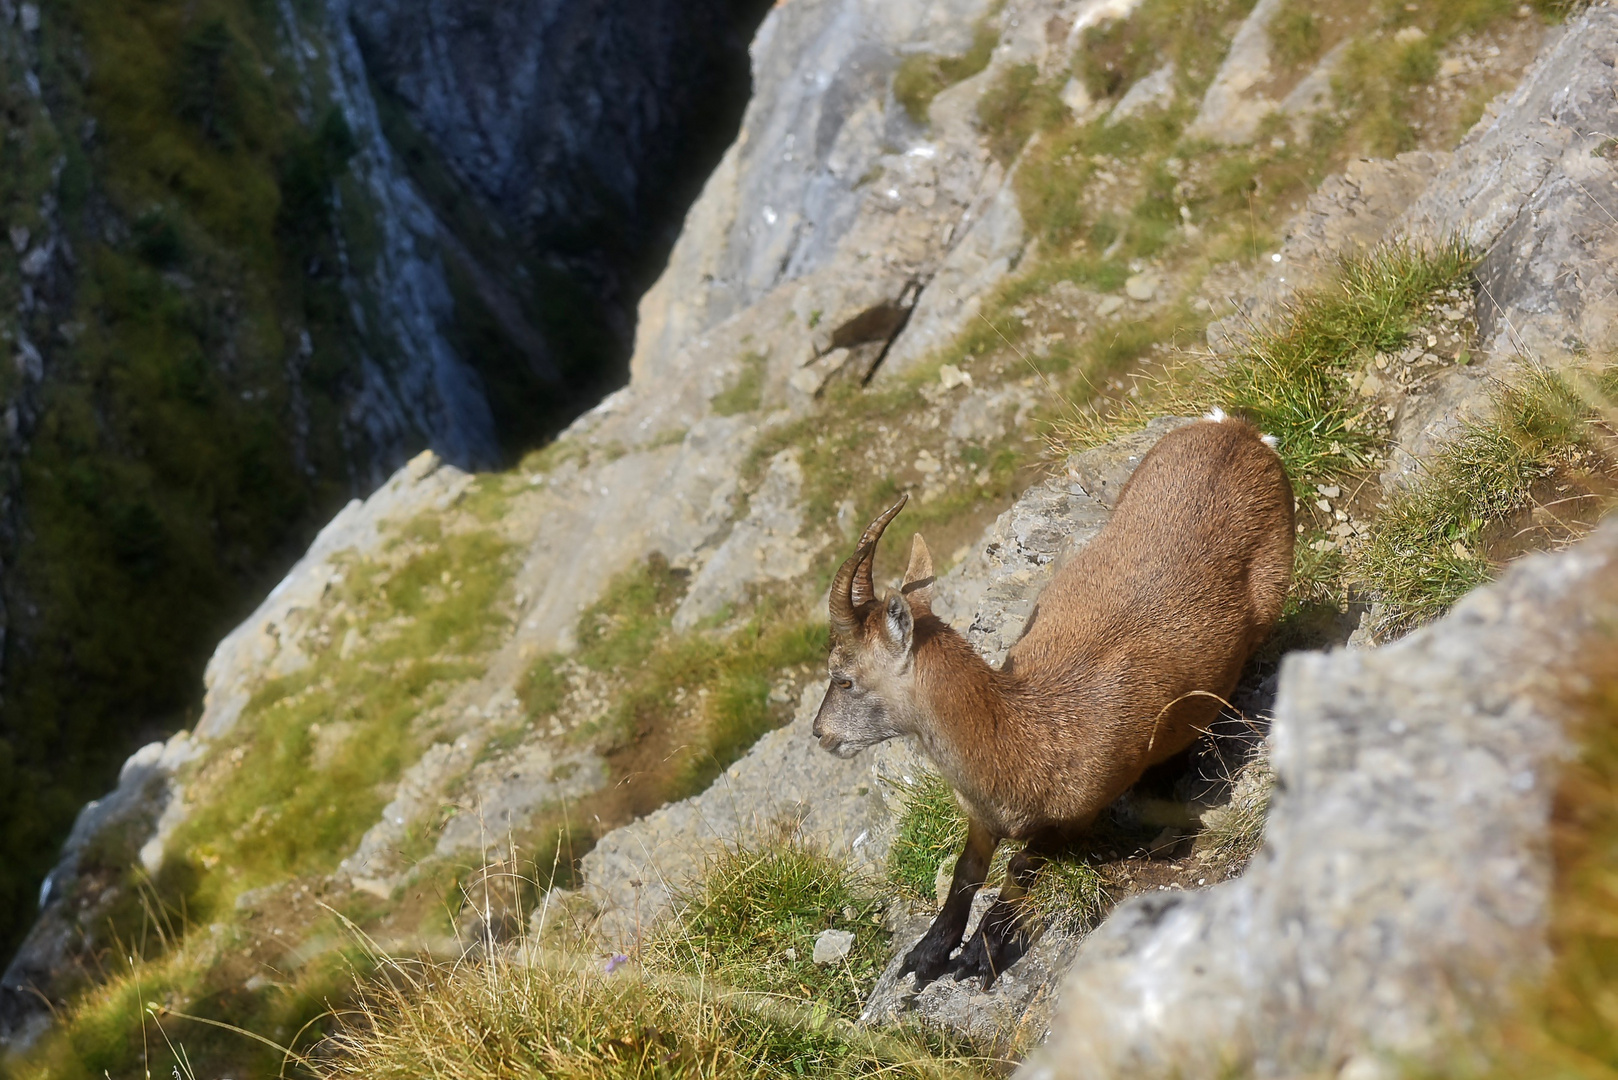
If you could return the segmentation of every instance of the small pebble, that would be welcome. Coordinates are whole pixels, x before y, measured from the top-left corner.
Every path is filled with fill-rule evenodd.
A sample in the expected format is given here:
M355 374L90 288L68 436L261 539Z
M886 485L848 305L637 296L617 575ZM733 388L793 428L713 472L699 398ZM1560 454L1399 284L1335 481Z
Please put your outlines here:
M815 939L812 961L818 965L827 965L839 962L849 956L854 940L854 934L849 931L829 929L821 932Z

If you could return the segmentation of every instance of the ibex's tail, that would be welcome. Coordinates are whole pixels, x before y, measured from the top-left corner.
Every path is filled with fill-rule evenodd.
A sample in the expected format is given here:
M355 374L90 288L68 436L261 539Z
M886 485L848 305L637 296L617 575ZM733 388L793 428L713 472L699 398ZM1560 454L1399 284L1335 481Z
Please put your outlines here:
M1202 419L1212 422L1224 422L1227 418L1227 414L1220 408L1215 405ZM1278 445L1278 439L1272 434L1260 434L1260 441L1272 449L1276 449Z

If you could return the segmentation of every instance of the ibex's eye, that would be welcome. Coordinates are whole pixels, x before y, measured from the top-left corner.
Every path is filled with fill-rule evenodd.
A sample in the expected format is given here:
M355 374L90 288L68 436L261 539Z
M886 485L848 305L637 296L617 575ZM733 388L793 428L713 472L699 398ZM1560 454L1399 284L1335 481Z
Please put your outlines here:
M848 690L852 689L853 684L852 680L842 677L833 676L831 680L832 684L836 687L843 690Z

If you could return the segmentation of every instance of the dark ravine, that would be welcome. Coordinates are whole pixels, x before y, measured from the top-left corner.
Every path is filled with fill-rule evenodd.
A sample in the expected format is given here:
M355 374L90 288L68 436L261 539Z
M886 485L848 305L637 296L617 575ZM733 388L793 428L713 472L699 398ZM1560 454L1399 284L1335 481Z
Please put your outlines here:
M8 122L0 169L0 311L9 364L0 365L0 664L0 956L8 956L34 916L40 884L81 804L109 787L133 748L193 720L206 652L274 584L344 499L367 494L423 446L465 467L494 466L536 446L626 378L635 302L663 262L691 199L738 127L749 87L747 44L767 5L754 0L661 6L545 0L512 8L478 1L417 8L376 2L157 3L127 10L96 0L46 6L0 2L0 101Z
M550 396L559 388L583 409L623 382L634 336L634 305L662 268L689 206L736 132L751 89L745 49L769 4L754 0L602 5L560 0L441 2L419 5L386 1L334 4L334 18L353 32L388 140L399 152L400 163L448 234L449 271L458 294L479 305L509 341L508 350L527 360ZM485 372L497 417L517 426L532 391Z

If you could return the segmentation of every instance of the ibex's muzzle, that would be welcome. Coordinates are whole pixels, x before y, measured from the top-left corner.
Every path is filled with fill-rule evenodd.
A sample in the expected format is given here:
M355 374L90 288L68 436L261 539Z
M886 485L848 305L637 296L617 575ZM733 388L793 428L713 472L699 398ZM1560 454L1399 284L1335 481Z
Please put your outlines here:
M836 687L828 687L827 693L822 702L812 726L812 733L823 749L838 756L845 756L842 752L846 741L844 736L827 730L827 715L829 710L836 711L831 699Z

